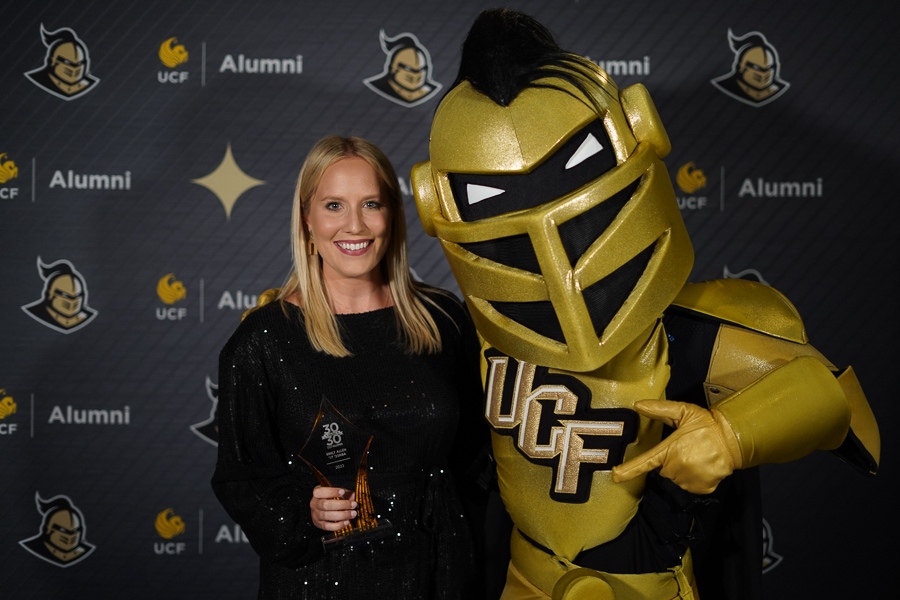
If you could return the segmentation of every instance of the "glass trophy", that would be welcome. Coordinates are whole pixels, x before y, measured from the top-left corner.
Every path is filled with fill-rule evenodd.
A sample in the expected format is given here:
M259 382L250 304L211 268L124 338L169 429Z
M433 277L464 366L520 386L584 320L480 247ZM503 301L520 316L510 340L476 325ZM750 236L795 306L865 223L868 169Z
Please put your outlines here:
M376 520L367 478L367 455L374 436L360 429L341 415L323 394L318 414L312 432L298 455L314 472L321 486L333 488L330 478L352 475L355 468L355 488L357 517L341 530L330 532L322 537L323 547L328 550L344 545L373 540L387 535L393 531L393 525L386 519Z

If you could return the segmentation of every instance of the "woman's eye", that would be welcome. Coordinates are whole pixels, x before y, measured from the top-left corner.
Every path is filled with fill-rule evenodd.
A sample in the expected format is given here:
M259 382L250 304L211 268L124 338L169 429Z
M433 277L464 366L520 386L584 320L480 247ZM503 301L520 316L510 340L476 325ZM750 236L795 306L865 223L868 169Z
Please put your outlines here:
M381 203L377 201L370 201L366 203L366 207L369 208L374 209L378 209L382 207Z
M340 209L340 203L336 202L328 202L325 206L327 210L335 211Z

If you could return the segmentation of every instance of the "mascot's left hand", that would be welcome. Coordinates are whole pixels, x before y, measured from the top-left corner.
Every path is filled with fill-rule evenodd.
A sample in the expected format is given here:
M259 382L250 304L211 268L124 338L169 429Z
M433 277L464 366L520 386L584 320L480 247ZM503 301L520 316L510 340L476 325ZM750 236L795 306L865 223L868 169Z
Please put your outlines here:
M708 494L714 491L720 481L742 466L740 447L730 424L723 414L715 409L708 410L692 404L665 400L644 400L634 403L634 409L643 416L663 422L676 430L650 450L612 469L612 478L615 483L625 482L659 467L661 475L669 479L686 491L697 494Z

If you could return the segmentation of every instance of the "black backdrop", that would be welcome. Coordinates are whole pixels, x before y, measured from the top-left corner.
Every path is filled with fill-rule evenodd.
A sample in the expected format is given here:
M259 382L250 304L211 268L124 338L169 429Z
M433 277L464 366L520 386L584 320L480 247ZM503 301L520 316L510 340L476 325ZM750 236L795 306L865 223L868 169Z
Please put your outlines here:
M430 55L433 79L446 88L455 76L459 44L484 2L337 1L3 2L0 15L0 351L0 592L2 598L246 598L255 596L256 557L209 491L216 450L206 427L214 407L217 353L257 292L280 283L289 268L288 221L295 176L310 144L325 134L359 135L373 140L393 159L405 190L412 267L423 280L455 289L439 246L421 230L409 190L409 170L427 156L428 128L440 94L411 107L377 95L362 82L382 72L386 56L378 35L414 34ZM773 563L763 577L767 598L896 598L891 570L899 528L895 506L897 446L891 434L899 413L891 398L897 253L895 235L898 103L896 24L900 13L893 3L864 1L606 2L509 2L550 26L564 47L602 63L622 87L640 81L650 89L674 144L667 164L674 183L681 168L703 172L705 187L676 188L697 255L692 280L753 275L786 293L804 317L812 342L838 365L854 365L879 421L884 442L883 471L868 479L826 453L763 469L764 506ZM728 30L737 36L759 31L776 50L785 91L766 105L752 105L727 95L711 83L733 67ZM83 515L84 541L95 548L84 559L61 565L42 560L19 543L37 535L42 523L35 498L67 497ZM94 318L78 329L60 330L32 318L22 307L41 301L44 284L37 263L68 261L81 277ZM77 98L49 92L24 75L45 65L41 29L71 28L89 52L88 74L97 81ZM159 54L163 44L183 59L168 67Z

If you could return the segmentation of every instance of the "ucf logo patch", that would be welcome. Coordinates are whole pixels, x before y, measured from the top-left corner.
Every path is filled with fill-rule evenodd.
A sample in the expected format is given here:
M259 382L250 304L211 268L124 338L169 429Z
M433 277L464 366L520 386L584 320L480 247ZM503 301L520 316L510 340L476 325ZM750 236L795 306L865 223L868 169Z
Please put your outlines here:
M518 361L490 348L484 354L489 367L485 384L485 416L495 433L514 438L517 450L531 463L553 468L553 483L549 492L552 499L559 502L582 503L589 499L593 472L600 470L609 470L622 462L627 445L636 440L639 418L633 410L625 408L591 408L591 391L574 376L548 372L548 368Z

